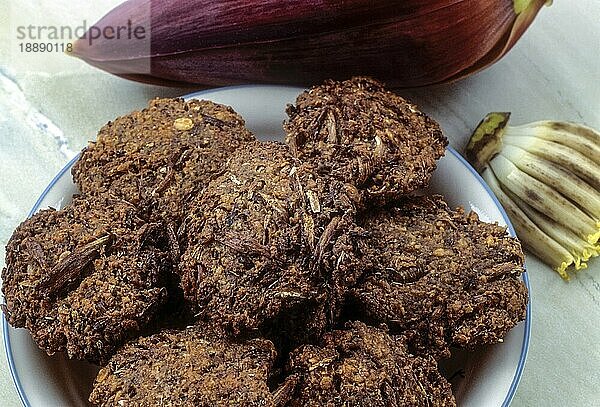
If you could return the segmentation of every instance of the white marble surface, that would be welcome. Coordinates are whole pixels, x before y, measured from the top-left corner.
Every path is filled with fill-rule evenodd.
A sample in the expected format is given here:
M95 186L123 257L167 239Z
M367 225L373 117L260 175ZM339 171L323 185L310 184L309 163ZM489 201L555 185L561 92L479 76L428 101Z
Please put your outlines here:
M23 24L77 24L85 18L90 24L119 1L107 0L93 3L58 1L53 2L0 0L0 165L0 268L3 264L4 247L13 229L25 216L45 186L74 153L82 148L102 124L114 117L144 105L149 98L156 96L175 96L185 91L140 85L107 75L63 54L26 56L15 53L14 27ZM493 67L455 84L404 92L440 122L454 146L461 150L474 125L489 111L511 111L514 124L548 118L579 121L600 129L600 0L555 0L554 5L545 9L513 51ZM600 404L600 261L593 262L589 268L567 284L533 257L528 257L533 301L533 325L529 357L513 406L588 406ZM0 362L0 405L9 407L21 405L12 383L2 348Z

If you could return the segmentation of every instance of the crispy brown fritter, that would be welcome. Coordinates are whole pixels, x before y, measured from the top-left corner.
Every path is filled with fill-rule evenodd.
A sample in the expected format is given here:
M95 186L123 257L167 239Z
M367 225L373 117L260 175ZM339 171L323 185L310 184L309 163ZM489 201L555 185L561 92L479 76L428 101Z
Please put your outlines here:
M211 177L218 172L230 153L242 144L255 138L245 127L244 121L232 108L207 101L175 99L155 99L149 102L148 108L120 117L106 125L100 130L96 141L90 143L72 169L74 179L82 193L88 196L109 195L114 198L122 199L136 205L150 208L155 219L164 219L177 222L185 212L187 202L201 191Z
M383 89L382 85L366 77L342 82L329 81L300 95L295 106L288 107L287 144L257 142L233 109L210 102L156 99L144 110L119 118L102 128L97 141L90 144L72 171L82 194L63 210L44 210L16 229L7 247L7 266L2 273L7 315L12 326L28 328L37 344L49 353L66 351L69 356L107 365L99 372L90 400L94 405L287 406L455 406L448 382L438 373L436 360L449 355L449 346L471 347L497 342L525 315L527 292L519 277L523 270L521 246L500 227L480 222L476 215L450 210L440 197L417 198L404 195L426 185L447 143L437 124L403 99ZM356 321L337 331L343 320L360 318L373 325L387 324L395 335ZM182 327L193 313L198 326L179 331L164 331L165 326ZM302 344L290 356L285 379L280 371L288 351ZM283 352L277 362L275 347ZM281 384L273 393L268 385Z
M21 224L15 231L6 248L6 267L2 272L6 311L9 322L14 326L27 328L38 346L50 354L65 350L69 357L103 363L124 342L137 334L159 310L166 299L165 270L170 261L169 254L159 248L165 244L159 240L164 239L162 225L149 223L138 217L136 209L124 203L105 200L92 202L76 196L72 203L60 211L52 209L43 210Z
M447 142L438 124L404 99L391 92L385 90L382 84L370 78L356 77L343 82L327 81L322 85L314 87L298 96L295 106L288 106L289 121L284 125L287 135L286 140L293 154L301 160L314 162L320 174L328 174L365 192L365 200L378 202L394 200L400 196L426 186L436 165L436 160L443 156Z
M365 261L371 269L366 280L351 293L354 309L372 322L387 324L394 333L402 332L408 339L411 350L419 354L433 354L437 357L449 357L449 346L471 348L478 345L497 343L525 316L527 301L527 290L520 277L524 269L524 256L518 240L509 236L504 227L482 222L474 212L467 214L461 209L451 211L440 196L407 198L389 210L365 214L360 224L371 233L367 242Z
M293 407L308 406L313 407L324 406L383 407L418 406L429 407L456 406L450 385L439 373L434 359L414 356L408 353L402 337L390 336L385 329L370 327L361 322L347 323L346 330L331 331L325 335L319 346L306 345L291 353L288 371L297 378L296 390L288 406Z
M320 335L326 323L337 315L338 302L343 298L347 287L356 282L351 234L353 229L354 206L342 183L322 179L309 167L292 158L285 145L273 142L252 142L238 149L230 159L223 174L211 182L193 206L183 226L188 238L188 248L182 257L180 268L183 289L187 298L197 309L201 318L220 322L236 333L276 327L274 334L301 341Z
M130 342L122 348L97 375L89 401L95 406L187 406L202 407L225 406L275 406L267 383L276 354L272 343L263 339L256 339L243 342L232 342L220 333L212 332L204 327L199 326L180 331L165 331Z

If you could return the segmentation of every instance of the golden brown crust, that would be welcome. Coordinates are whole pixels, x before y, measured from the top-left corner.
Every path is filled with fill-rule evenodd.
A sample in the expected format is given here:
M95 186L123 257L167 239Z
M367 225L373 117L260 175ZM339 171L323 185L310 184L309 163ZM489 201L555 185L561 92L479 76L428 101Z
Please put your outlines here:
M416 357L408 353L401 337L390 336L385 329L370 327L361 322L348 323L345 330L332 331L325 335L319 346L308 345L296 350L291 354L288 368L292 375L296 375L298 379L295 393L289 404L290 407L310 406L315 407L322 406L333 407L337 406L376 407L425 406L430 407L455 406L455 402L448 382L438 373L436 361L431 358Z
M197 407L230 406L267 407L275 405L267 383L276 354L272 343L263 339L235 342L231 341L218 331L214 332L200 325L181 331L163 331L148 337L140 338L124 346L97 375L90 398L92 405L100 407L126 405L151 407L158 406L189 406Z
M12 325L27 327L40 347L51 353L66 350L69 356L102 363L127 339L138 334L151 322L157 326L152 319L167 300L167 290L170 295L169 308L177 308L177 280L170 274L172 263L177 262L181 249L177 230L187 204L219 170L229 154L241 145L252 140L253 136L244 126L244 120L230 108L207 101L172 99L155 99L143 110L118 118L101 129L96 140L82 154L71 172L82 193L62 211L45 210L23 223L15 232L7 248L7 267L3 272L7 311Z
M449 355L449 346L471 347L497 342L524 316L528 293L519 278L524 268L520 244L499 227L478 221L477 215L450 210L440 197L405 197L407 193L426 185L447 142L436 123L370 78L356 78L343 82L329 81L300 95L285 126L288 144L255 141L233 109L206 101L156 99L146 108L106 124L75 165L72 173L83 194L62 210L44 210L19 226L7 246L7 267L3 272L6 313L12 325L29 329L36 343L49 353L64 351L71 357L108 365L99 372L90 401L96 405L133 405L361 406L430 406L455 405L448 382L438 373L436 360ZM165 325L182 327L192 314L197 326L180 331L164 331ZM360 319L380 328L356 321L337 331L343 321ZM299 347L290 355L287 373L281 370L290 350ZM394 337L380 323L387 323ZM282 351L278 361L274 349Z
M244 120L229 107L208 101L175 99L153 99L145 109L120 117L104 126L99 132L97 139L86 148L72 170L74 179L82 193L89 196L108 195L116 199L121 199L141 207L147 207L155 218L171 220L177 223L185 211L186 203L202 189L213 175L218 172L230 153L243 144L255 138L245 127Z
M2 273L4 294L8 319L13 326L27 328L38 345L50 354L65 350L70 357L102 363L126 340L138 334L158 311L166 298L165 271L170 261L169 254L160 247L162 225L142 220L135 208L123 203L106 200L89 201L76 196L73 202L60 211L49 209L40 212L21 224L16 230L7 246L6 267Z
M505 228L480 221L475 213L466 214L460 209L453 212L439 196L407 198L388 210L366 214L360 223L371 235L366 244L364 259L371 269L370 274L362 284L352 291L351 297L355 307L368 320L387 324L393 332L403 332L408 338L412 350L420 354L433 354L437 357L448 357L450 345L471 348L479 345L495 343L501 340L509 330L525 317L528 291L519 277L524 270L524 256L518 240L509 236Z
M284 145L276 143L253 142L241 147L230 159L223 174L212 181L193 206L183 226L188 238L188 248L182 258L180 269L184 291L188 299L198 310L201 318L220 321L235 333L271 329L287 331L288 340L300 335L300 341L318 337L327 323L336 317L339 308L338 303L344 297L346 289L358 277L351 275L352 252L346 236L354 219L353 204L345 194L344 185L338 182L326 182L291 156Z
M365 193L365 200L378 203L390 201L427 185L431 174L436 167L435 161L443 155L447 142L438 124L401 97L384 89L382 84L370 78L356 77L343 82L327 81L322 85L314 87L298 96L295 105L288 106L289 121L285 123L286 139L293 154L301 160L314 162L319 172L353 185Z

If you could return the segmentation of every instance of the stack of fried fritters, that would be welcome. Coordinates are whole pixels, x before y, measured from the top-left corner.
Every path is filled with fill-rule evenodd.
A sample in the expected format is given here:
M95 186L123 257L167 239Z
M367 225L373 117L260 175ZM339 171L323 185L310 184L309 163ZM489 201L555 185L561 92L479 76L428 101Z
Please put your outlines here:
M7 247L7 265L2 274L6 314L12 326L28 328L37 344L50 354L66 350L69 356L103 365L89 400L95 405L165 405L322 406L438 406L455 405L449 383L438 371L437 362L451 355L451 347L471 348L497 342L526 315L527 292L520 278L524 266L520 244L498 225L481 222L476 214L450 209L439 196L411 196L426 185L447 143L437 124L412 105L371 79L361 77L342 82L331 81L302 93L288 111L286 143L256 141L232 108L205 101L157 99L147 108L107 124L78 160L72 174L81 191L65 209L41 211L18 227ZM178 320L182 329L171 329Z

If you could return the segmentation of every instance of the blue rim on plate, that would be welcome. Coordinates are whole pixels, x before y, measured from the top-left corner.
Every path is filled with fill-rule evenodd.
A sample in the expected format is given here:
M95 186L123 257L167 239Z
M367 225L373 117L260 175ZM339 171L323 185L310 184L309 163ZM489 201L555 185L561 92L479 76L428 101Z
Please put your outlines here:
M530 286L527 272L523 272L523 280L528 290L528 302L526 311L525 328L525 332L521 349L521 353L517 368L507 395L502 404L502 407L508 407L512 401L523 372L528 352L530 338L531 320L531 305ZM2 326L6 355L13 380L20 398L25 407L31 407L23 388L16 370L9 334L9 325L5 316L3 313L2 320ZM516 236L514 229L505 211L496 197L479 174L475 170L456 150L448 146L447 151L457 158L475 177L486 191L500 211L511 235ZM29 213L28 218L37 212L43 200L48 193L65 173L70 170L79 157L78 154L56 175L40 196ZM190 96L198 95L197 93Z
M31 407L31 406L23 389L15 367L9 333L9 325L5 315L2 312L2 323L3 337L5 346L5 350L12 378L20 398L24 406ZM43 200L49 192L63 175L73 166L79 157L79 154L78 154L70 160L56 175L45 189L37 200L27 216L28 219L37 212Z
M525 327L525 332L522 344L521 353L515 374L507 395L501 407L508 407L510 404L515 394L523 372L529 348L531 324L531 290L529 280L526 269L522 276L528 291L528 301L526 310ZM471 172L486 191L500 211L511 235L516 237L516 233L512 224L506 212L493 192L484 180L465 158L450 146L446 149L452 154Z

